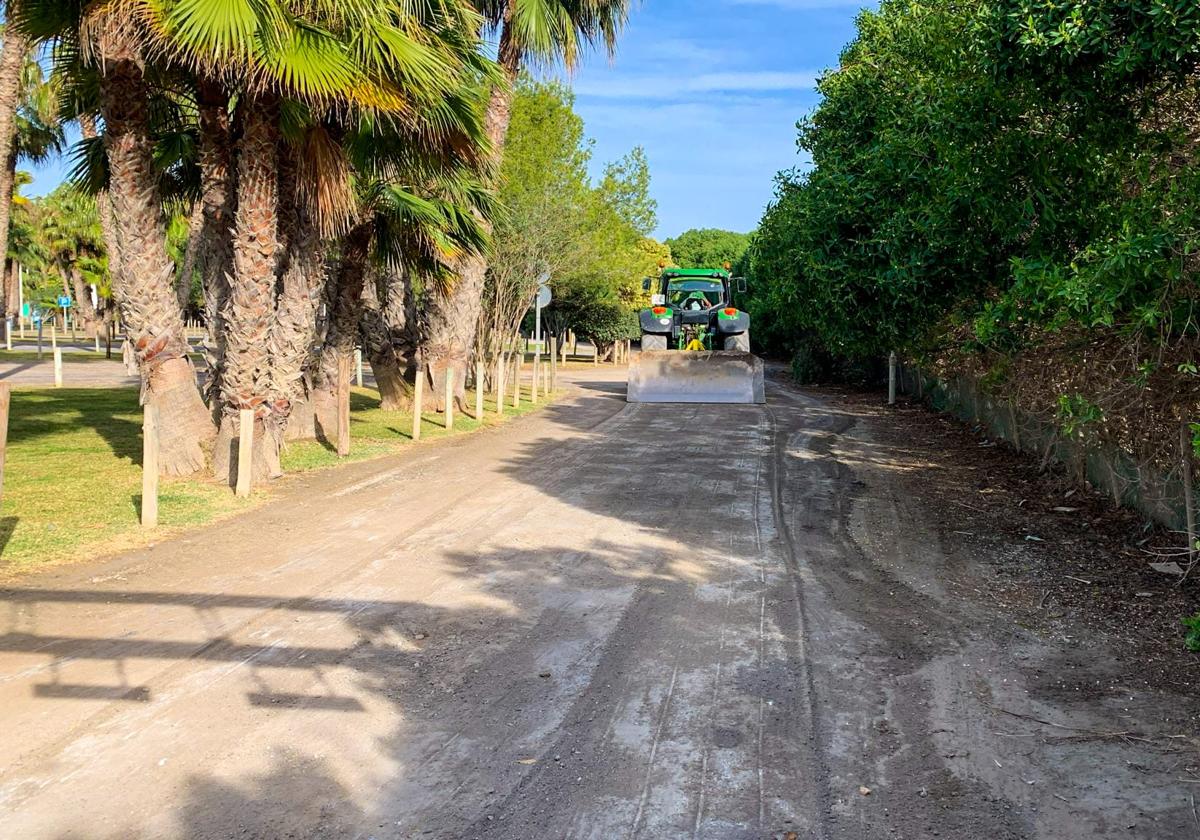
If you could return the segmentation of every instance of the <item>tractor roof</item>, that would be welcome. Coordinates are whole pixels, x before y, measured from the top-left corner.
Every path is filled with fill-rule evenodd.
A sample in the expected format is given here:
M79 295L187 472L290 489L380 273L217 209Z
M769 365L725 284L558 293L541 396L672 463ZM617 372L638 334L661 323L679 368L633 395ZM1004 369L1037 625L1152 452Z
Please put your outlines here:
M668 268L663 271L663 277L721 278L719 279L727 279L731 276L729 272L718 268L693 268L689 269L681 268Z

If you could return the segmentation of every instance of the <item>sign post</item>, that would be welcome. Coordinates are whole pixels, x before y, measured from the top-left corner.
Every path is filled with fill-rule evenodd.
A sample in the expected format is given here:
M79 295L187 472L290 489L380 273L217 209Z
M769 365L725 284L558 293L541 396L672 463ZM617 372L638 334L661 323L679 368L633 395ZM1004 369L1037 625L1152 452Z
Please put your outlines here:
M72 302L70 297L66 295L62 295L57 298L57 305L62 309L63 317L63 323L64 329L66 329L68 318L68 311L71 306Z
M542 271L538 277L538 288L535 300L535 340L540 348L542 340L541 319L541 310L552 301L552 295L549 285L550 275L548 271Z

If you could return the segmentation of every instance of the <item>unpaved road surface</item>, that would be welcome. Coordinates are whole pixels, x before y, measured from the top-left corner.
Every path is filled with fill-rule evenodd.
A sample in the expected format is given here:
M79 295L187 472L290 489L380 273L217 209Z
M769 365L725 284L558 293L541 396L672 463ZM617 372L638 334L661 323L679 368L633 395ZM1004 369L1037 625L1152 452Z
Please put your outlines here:
M295 482L282 499L240 519L129 555L28 577L0 593L0 835L6 838L856 838L1188 838L1200 835L1192 799L1196 744L1179 727L1196 700L1123 684L1119 649L1017 626L987 598L985 570L944 552L920 498L900 484L912 459L872 437L871 424L852 410L772 383L767 406L627 406L612 367L581 373L570 399L501 429Z

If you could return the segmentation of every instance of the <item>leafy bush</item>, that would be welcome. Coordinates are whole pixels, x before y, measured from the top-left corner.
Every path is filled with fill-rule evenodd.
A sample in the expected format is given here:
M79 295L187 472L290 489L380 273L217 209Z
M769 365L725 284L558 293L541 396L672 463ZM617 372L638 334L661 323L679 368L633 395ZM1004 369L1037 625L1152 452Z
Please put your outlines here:
M1189 629L1185 636L1184 644L1189 651L1200 652L1200 612L1195 615L1182 619L1182 624Z

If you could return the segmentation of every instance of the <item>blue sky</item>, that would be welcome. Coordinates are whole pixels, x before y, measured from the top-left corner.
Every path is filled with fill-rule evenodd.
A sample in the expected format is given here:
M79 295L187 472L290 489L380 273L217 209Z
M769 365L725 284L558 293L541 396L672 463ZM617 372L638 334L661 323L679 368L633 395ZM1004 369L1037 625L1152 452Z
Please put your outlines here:
M813 80L822 70L836 65L839 51L853 37L855 16L861 8L878 6L869 0L646 0L634 11L613 63L601 55L588 58L572 79L579 111L595 144L595 169L640 144L647 151L659 213L659 237L670 237L692 227L718 227L741 231L754 230L772 194L774 176L779 170L809 163L797 152L795 123L818 103Z
M577 96L577 107L595 144L593 164L596 171L641 144L649 158L659 213L658 237L671 237L691 227L718 227L747 232L755 228L772 193L774 176L779 170L808 164L797 152L795 123L819 101L812 83L821 71L835 65L841 48L852 38L854 18L861 8L877 6L873 0L645 0L635 8L612 63L602 55L588 56L571 80ZM42 195L60 182L70 162L61 159L33 169L34 181L25 194Z

